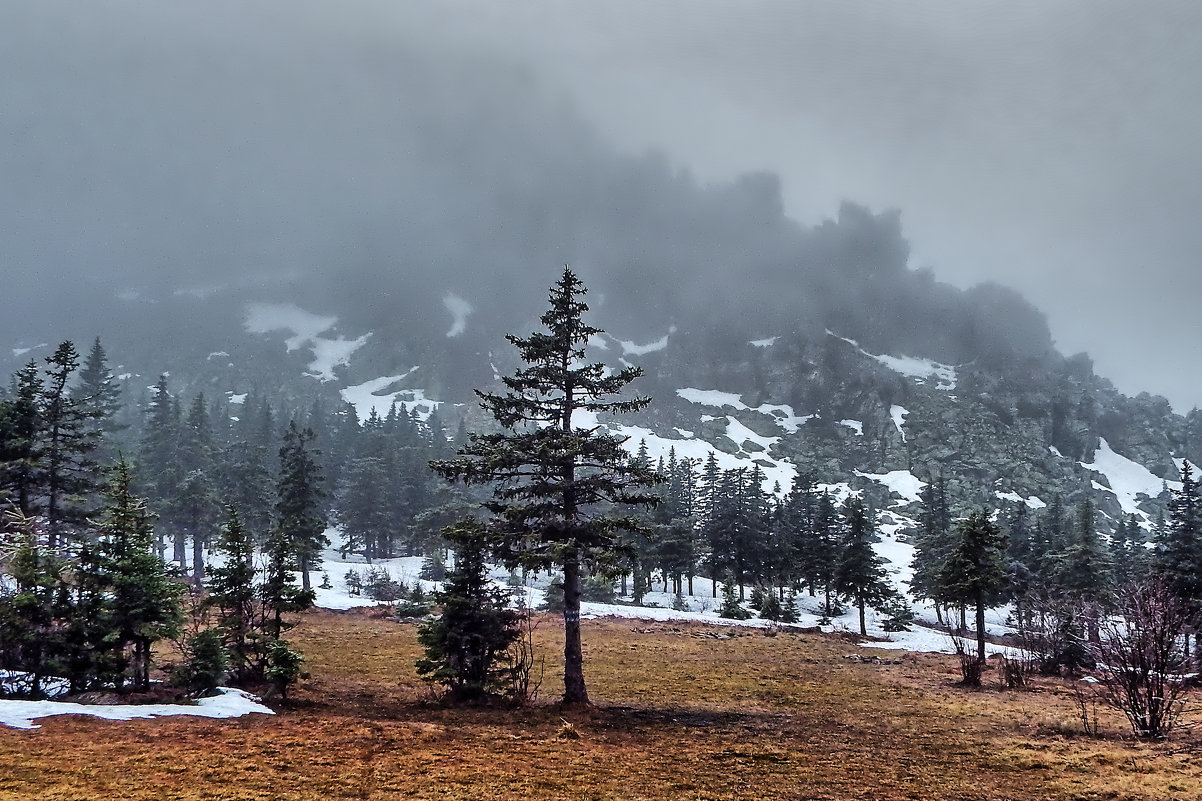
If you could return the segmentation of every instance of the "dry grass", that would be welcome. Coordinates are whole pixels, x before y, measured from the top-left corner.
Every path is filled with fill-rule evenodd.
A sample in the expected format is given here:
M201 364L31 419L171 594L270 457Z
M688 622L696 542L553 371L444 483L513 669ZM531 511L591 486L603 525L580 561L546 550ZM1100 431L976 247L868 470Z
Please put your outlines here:
M228 722L181 718L117 723L74 717L46 719L36 732L0 729L0 799L475 799L500 798L647 799L1179 799L1202 798L1202 771L1194 765L1194 750L1202 741L1188 734L1166 744L1134 743L1122 737L1122 721L1105 718L1100 738L1083 738L1075 703L1065 687L1049 680L1023 692L969 691L954 686L958 670L950 657L906 655L899 664L874 665L845 658L859 649L835 636L748 633L690 625L597 621L585 623L586 670L595 709L565 712L554 705L559 680L549 669L541 703L522 709L443 709L415 677L416 630L361 612L313 612L293 634L309 658L311 677L297 692L295 704L275 717L253 716ZM549 666L558 664L559 632L549 620L537 632ZM715 631L738 636L715 640Z

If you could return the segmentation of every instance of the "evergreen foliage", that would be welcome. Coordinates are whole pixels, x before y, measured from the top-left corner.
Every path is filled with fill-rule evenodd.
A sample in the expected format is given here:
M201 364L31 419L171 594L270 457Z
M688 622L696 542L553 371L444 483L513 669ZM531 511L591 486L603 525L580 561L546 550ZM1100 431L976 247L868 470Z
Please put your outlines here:
M960 604L974 606L976 611L977 659L985 660L985 610L1003 600L1009 584L1006 557L1006 539L1000 527L991 521L989 512L979 508L955 527L955 542L940 570L937 580L948 598Z
M550 308L540 318L546 330L523 338L508 336L525 365L502 379L507 390L500 394L477 392L483 406L504 430L496 433L471 434L458 459L431 462L433 469L447 478L494 486L493 496L484 506L498 518L497 543L506 559L541 570L559 564L564 573L565 673L564 703L589 703L583 675L579 612L582 566L587 562L615 563L620 545L620 533L637 530L641 524L634 516L603 513L599 507L653 506L658 499L642 489L658 483L658 475L628 458L619 439L602 434L595 426L582 427L577 416L636 412L650 402L645 397L617 398L642 371L632 366L612 373L603 364L584 362L587 340L603 332L583 322L585 287L567 267L550 292Z
M485 561L490 535L481 523L470 518L444 530L443 535L456 546L455 565L448 572L442 589L435 592L434 599L442 613L438 616L419 625L418 638L427 655L416 662L418 673L428 681L443 686L454 700L477 700L510 687L510 668L504 661L504 654L521 635L521 613L509 607L509 593L501 588L494 587L488 578Z
M860 634L866 636L866 609L867 605L880 606L894 595L884 565L884 560L872 549L872 544L879 540L874 517L859 498L853 496L848 498L843 507L844 524L842 550L835 578L835 585L839 594L854 602L858 610Z

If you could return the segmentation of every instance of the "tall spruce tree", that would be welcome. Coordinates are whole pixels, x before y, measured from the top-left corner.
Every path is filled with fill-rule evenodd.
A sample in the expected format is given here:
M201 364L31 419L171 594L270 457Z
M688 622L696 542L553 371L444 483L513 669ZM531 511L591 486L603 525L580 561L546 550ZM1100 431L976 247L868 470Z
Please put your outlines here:
M140 690L148 689L152 646L157 640L179 633L183 617L180 605L181 586L167 576L162 563L153 552L152 515L146 508L146 501L133 493L130 471L124 460L119 460L113 470L97 525L98 548L108 588L107 601L110 631L105 638L112 643L115 658L115 682L118 687L127 686Z
M78 382L72 391L72 397L77 399L87 416L89 433L98 443L97 456L105 464L110 464L120 450L114 439L129 426L118 420L121 409L121 385L108 367L107 355L98 336L78 372Z
M1008 586L1008 576L1006 556L1006 538L1001 528L991 521L988 513L984 509L973 512L956 526L954 543L940 571L939 582L950 600L975 607L978 660L985 660L985 610L1001 601Z
M1191 606L1191 610L1197 611L1202 605L1202 501L1191 463L1186 460L1181 469L1181 489L1172 492L1169 507L1169 519L1159 539L1154 565L1157 572L1163 576L1177 597Z
M98 445L98 435L91 427L91 413L70 391L69 385L79 365L79 356L70 340L62 342L52 355L46 358L47 375L41 394L41 421L42 461L44 466L43 503L42 507L51 547L55 547L63 537L75 538L76 531L86 523L88 498L99 488L94 453Z
M858 497L853 496L848 498L843 507L844 526L842 547L835 578L835 584L839 593L854 602L858 609L860 633L866 637L866 605L879 606L894 596L885 567L885 560L874 551L872 544L879 540L875 517Z
M497 519L498 541L510 560L540 569L561 565L564 574L565 676L564 703L587 704L580 631L581 567L588 561L613 561L619 545L619 532L636 530L639 524L633 516L612 514L607 507L652 506L658 498L643 489L658 483L658 475L628 458L621 439L601 433L598 426L583 422L578 413L587 415L631 413L649 404L649 397L616 398L642 371L631 366L612 373L604 364L585 362L587 340L603 332L583 322L585 285L567 267L550 291L550 308L540 318L546 329L524 338L507 336L526 365L502 379L507 390L500 394L477 392L482 406L502 426L502 432L471 435L456 459L430 462L433 469L447 478L473 484L494 484L493 497L485 505Z
M321 488L323 480L316 458L319 453L310 446L315 436L311 428L300 429L293 420L285 433L284 442L279 452L280 470L277 486L277 529L291 544L291 549L302 576L302 589L307 593L311 588L310 572L320 567L322 550L329 542L324 533L327 523L323 502L324 494Z

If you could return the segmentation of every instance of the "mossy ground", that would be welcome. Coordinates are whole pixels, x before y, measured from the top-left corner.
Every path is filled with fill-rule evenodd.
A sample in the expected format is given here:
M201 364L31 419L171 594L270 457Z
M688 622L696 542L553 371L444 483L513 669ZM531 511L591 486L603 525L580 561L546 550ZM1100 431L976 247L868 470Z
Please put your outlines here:
M1101 737L1084 737L1074 695L1063 682L1047 680L1026 691L968 690L957 686L954 658L861 650L849 641L828 635L783 633L771 638L758 631L614 620L585 622L586 672L594 709L562 711L557 705L560 631L549 617L535 633L548 668L539 701L527 708L443 708L415 676L416 628L362 610L344 613L312 612L291 635L307 655L310 675L280 714L223 721L183 718L113 723L79 716L44 719L37 731L0 730L0 799L524 799L537 798L616 799L1177 799L1202 798L1202 767L1195 764L1202 739L1187 730L1165 743L1136 743L1125 734L1122 720L1103 713ZM883 659L885 665L848 659L853 653Z

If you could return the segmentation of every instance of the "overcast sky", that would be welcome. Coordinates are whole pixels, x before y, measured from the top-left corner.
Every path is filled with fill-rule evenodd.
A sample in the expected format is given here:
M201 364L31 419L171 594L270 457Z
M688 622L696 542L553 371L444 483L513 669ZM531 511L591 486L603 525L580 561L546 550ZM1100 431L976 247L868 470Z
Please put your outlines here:
M1090 351L1100 372L1129 394L1145 390L1165 395L1183 412L1202 403L1195 353L1202 340L1202 2L892 0L885 2L648 0L477 2L462 0L248 0L161 4L158 0L0 0L0 103L36 120L101 118L111 95L153 84L180 36L204 41L217 71L227 71L297 67L297 97L246 97L232 105L183 85L164 107L172 119L119 120L114 129L163 130L156 143L183 172L190 154L170 152L174 127L229 132L203 112L217 106L254 115L266 106L308 103L300 86L320 80L326 35L333 47L418 45L429 52L480 53L527 65L534 76L575 103L615 145L633 152L656 148L704 181L722 181L748 170L770 170L781 175L787 213L807 224L834 215L843 199L901 212L915 267L930 266L939 279L964 287L987 279L1014 286L1046 312L1062 352ZM0 195L0 214L10 228L47 222L22 218L47 176L41 174L18 194ZM215 261L249 258L222 250L226 238L199 229L185 233ZM78 73L82 94L42 98L28 95L48 73L59 87ZM302 179L254 188L272 203L304 191ZM130 175L123 192L156 191L155 176ZM105 264L105 236L72 243ZM54 153L45 132L9 118L7 131L37 130L39 152ZM375 87L332 85L322 91L359 96ZM322 168L336 171L357 157L344 151ZM182 237L166 219L153 234L170 240ZM245 164L228 169L213 184L237 182ZM62 103L95 104L82 115L56 107ZM6 159L0 142L0 169L13 174L22 166ZM63 173L76 167L64 156L48 156ZM108 46L112 51L95 63L84 51ZM361 185L367 203L385 188ZM332 140L352 133L327 122ZM329 214L358 212L332 203ZM88 152L69 154L86 165ZM99 63L113 78L95 75Z
M453 15L440 3L445 35L527 59L544 75L571 88L583 109L626 148L658 147L703 178L721 179L751 168L781 173L788 213L808 223L832 214L842 198L900 210L917 266L930 265L940 279L962 286L990 279L1014 286L1047 312L1057 344L1066 354L1088 349L1100 371L1125 391L1165 394L1181 412L1202 403L1202 384L1196 354L1202 343L1202 4L1192 0L1147 3L1043 0L862 2L553 2L465 4Z

